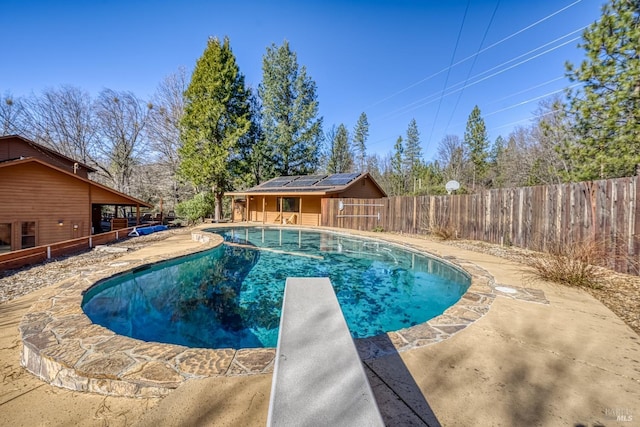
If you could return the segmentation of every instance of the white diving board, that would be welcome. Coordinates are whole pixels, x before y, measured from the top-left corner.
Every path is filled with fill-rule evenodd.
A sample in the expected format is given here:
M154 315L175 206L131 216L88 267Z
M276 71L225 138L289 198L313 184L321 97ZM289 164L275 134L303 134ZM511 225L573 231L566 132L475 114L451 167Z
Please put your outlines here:
M286 426L364 426L369 427L384 426L383 421L362 364L331 284L328 278L288 278L286 282L272 385L267 425L275 427Z

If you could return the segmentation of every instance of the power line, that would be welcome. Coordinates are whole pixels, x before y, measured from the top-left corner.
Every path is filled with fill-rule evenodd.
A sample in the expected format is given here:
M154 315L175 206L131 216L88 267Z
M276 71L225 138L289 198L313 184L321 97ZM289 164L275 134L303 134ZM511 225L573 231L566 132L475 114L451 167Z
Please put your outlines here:
M483 36L477 52L473 59L472 65L470 67L463 85L463 89L459 93L453 108L452 112L445 128L445 134L452 120L461 98L467 83L469 79L475 65L478 57L494 19L500 3L500 0L498 0ZM431 142L430 139L427 143L427 147Z
M561 76L551 79L539 84L532 86L520 91L516 92L490 102L483 105L487 106L492 105L510 98L527 92L531 90L539 88L563 79L566 77L564 76Z
M463 18L456 41L453 53L451 58L450 65L447 70L447 73L441 94L435 117L434 122L428 141L430 141L437 121L442 102L443 96L442 96L447 88L448 81L453 62L455 57L464 25L469 7L470 3L470 0L468 0L466 8L464 13Z
M366 107L365 110L378 105L412 88L419 85L456 66L492 48L497 46L518 35L534 27L581 2L583 0L577 0L572 3L550 14L527 26L515 32L477 52L451 65L404 88Z
M488 132L493 131L507 127L510 127L517 124L533 120L534 119L541 118L546 116L550 114L553 114L564 110L560 109L555 109L550 111L549 111L542 114L529 116L525 118L512 122L499 126L488 129Z
M575 87L580 85L583 83L576 83L564 88L563 88L540 95L511 105L482 115L484 119L485 118L508 110L539 100L546 98L550 96L564 91ZM522 120L506 125L501 126L493 129L497 129L521 122ZM463 124L462 122L455 124L458 126ZM534 118L538 116L533 116Z
M564 38L583 30L586 26L582 27L535 48L530 50L527 52L510 59L500 64L482 72L472 77L474 79L490 72L514 61L521 58L563 39ZM435 93L422 98L421 98L395 110L380 118L384 119L401 112L405 109L428 99L437 97L439 93ZM464 83L460 82L450 86L450 89L461 85ZM566 44L579 39L579 37L570 40L559 47L566 45ZM544 53L550 52L550 50Z
M417 100L397 109L390 113L382 117L382 120L398 114L405 114L448 96L487 80L526 63L530 61L567 45L568 44L580 39L580 37L576 37L519 62L508 67L499 70L485 77L478 79L476 78L501 67L540 49L541 47L533 49L528 52L513 59L511 59L478 74L470 79L477 79L457 89L452 90L447 93L441 94L438 98L432 99L439 94L432 94ZM464 83L460 82L450 87L451 88L458 86ZM564 36L553 41L561 40ZM548 46L551 42L542 46Z
M557 93L565 91L566 89L570 89L577 86L581 85L583 83L576 83L565 88L560 89L538 96L534 97L524 101L519 102L492 112L491 113L483 114L483 117L488 117L501 112L521 106L532 102L538 100L545 98Z

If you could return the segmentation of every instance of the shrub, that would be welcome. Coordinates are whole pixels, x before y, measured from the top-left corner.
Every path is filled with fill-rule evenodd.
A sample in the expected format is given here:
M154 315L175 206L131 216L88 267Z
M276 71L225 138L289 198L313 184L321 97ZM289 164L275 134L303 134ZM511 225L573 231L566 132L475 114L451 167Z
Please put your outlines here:
M598 288L602 287L602 282L606 276L606 270L597 265L604 265L607 257L602 244L590 240L576 243L556 243L551 245L545 253L526 258L526 263L533 268L536 277L571 286Z
M443 240L451 240L457 238L457 233L455 229L451 226L437 226L430 228L429 233Z
M195 224L196 222L204 220L205 217L212 214L214 203L214 198L212 193L203 192L195 195L192 199L179 203L176 207L176 211L179 216L185 219L191 225Z

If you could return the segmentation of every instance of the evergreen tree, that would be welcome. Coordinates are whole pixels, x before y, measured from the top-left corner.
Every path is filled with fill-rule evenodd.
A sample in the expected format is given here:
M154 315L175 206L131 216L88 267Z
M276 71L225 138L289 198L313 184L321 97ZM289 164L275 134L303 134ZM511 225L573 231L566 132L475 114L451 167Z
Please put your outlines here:
M584 31L582 47L586 52L586 58L577 68L567 62L568 75L571 80L584 84L574 93L570 94L570 110L574 119L574 132L578 138L569 151L572 162L571 177L575 180L587 180L627 176L633 175L636 165L640 163L640 55L638 49L640 45L640 2L636 0L611 0L603 9L601 18Z
M504 153L507 146L507 142L500 134L495 141L489 156L489 161L492 187L497 188L503 187L506 179L505 175L506 173L505 168L502 162Z
M407 175L409 182L409 184L415 193L417 186L417 179L422 166L420 141L420 137L417 125L416 120L412 119L408 126L406 142L404 145L404 152L403 157L404 169Z
M469 157L472 169L471 183L473 189L477 183L482 183L486 175L488 168L488 150L489 142L484 119L482 119L479 107L476 105L472 111L468 119L464 136L464 142L468 149Z
M233 165L236 172L234 179L234 188L239 189L244 189L252 187L270 179L275 176L271 159L269 148L266 144L264 132L262 126L262 107L257 92L250 91L248 95L250 111L250 120L251 124L249 130L239 141L238 145L239 149Z
M365 172L367 169L367 164L366 143L369 132L369 123L366 114L362 111L354 130L353 143L355 154L355 161L358 172Z
M280 175L301 175L312 173L317 168L320 145L322 138L322 118L318 118L318 105L315 82L308 76L304 66L299 67L296 54L290 50L289 44L286 40L280 48L272 44L263 58L263 78L258 90L263 104L263 125L266 143L272 154L272 159L276 173Z
M331 174L338 173L345 173L353 171L353 155L350 148L348 131L344 124L340 124L336 131L333 133L333 137L329 142L329 156L327 164L327 172Z
M403 195L406 191L405 180L404 157L404 148L402 136L399 136L394 146L394 152L391 161L391 181L392 195L398 196L399 195Z
M197 62L189 85L185 93L185 110L181 122L181 145L179 149L180 161L179 174L194 185L199 191L206 190L212 191L215 197L215 218L220 220L222 205L222 197L225 191L231 188L229 163L240 139L250 130L248 95L244 85L244 77L240 72L229 44L229 40L226 36L222 42L216 38L210 38L203 54Z
M416 194L420 195L425 194L446 194L445 181L442 168L440 166L438 161L425 163L422 167L419 176L419 185Z

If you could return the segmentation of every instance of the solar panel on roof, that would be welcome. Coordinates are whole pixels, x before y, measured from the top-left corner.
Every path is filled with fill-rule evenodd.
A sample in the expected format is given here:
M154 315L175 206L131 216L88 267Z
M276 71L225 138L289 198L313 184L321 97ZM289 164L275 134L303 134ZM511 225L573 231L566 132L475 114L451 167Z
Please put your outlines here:
M329 176L323 180L318 183L319 185L338 186L346 185L358 176L359 176L359 173L340 173L338 174L334 174Z
M265 183L261 185L261 188L275 188L282 187L296 178L296 177L287 176L285 177L279 177Z
M312 175L310 176L303 176L291 182L286 185L287 188L298 187L311 187L327 175Z

